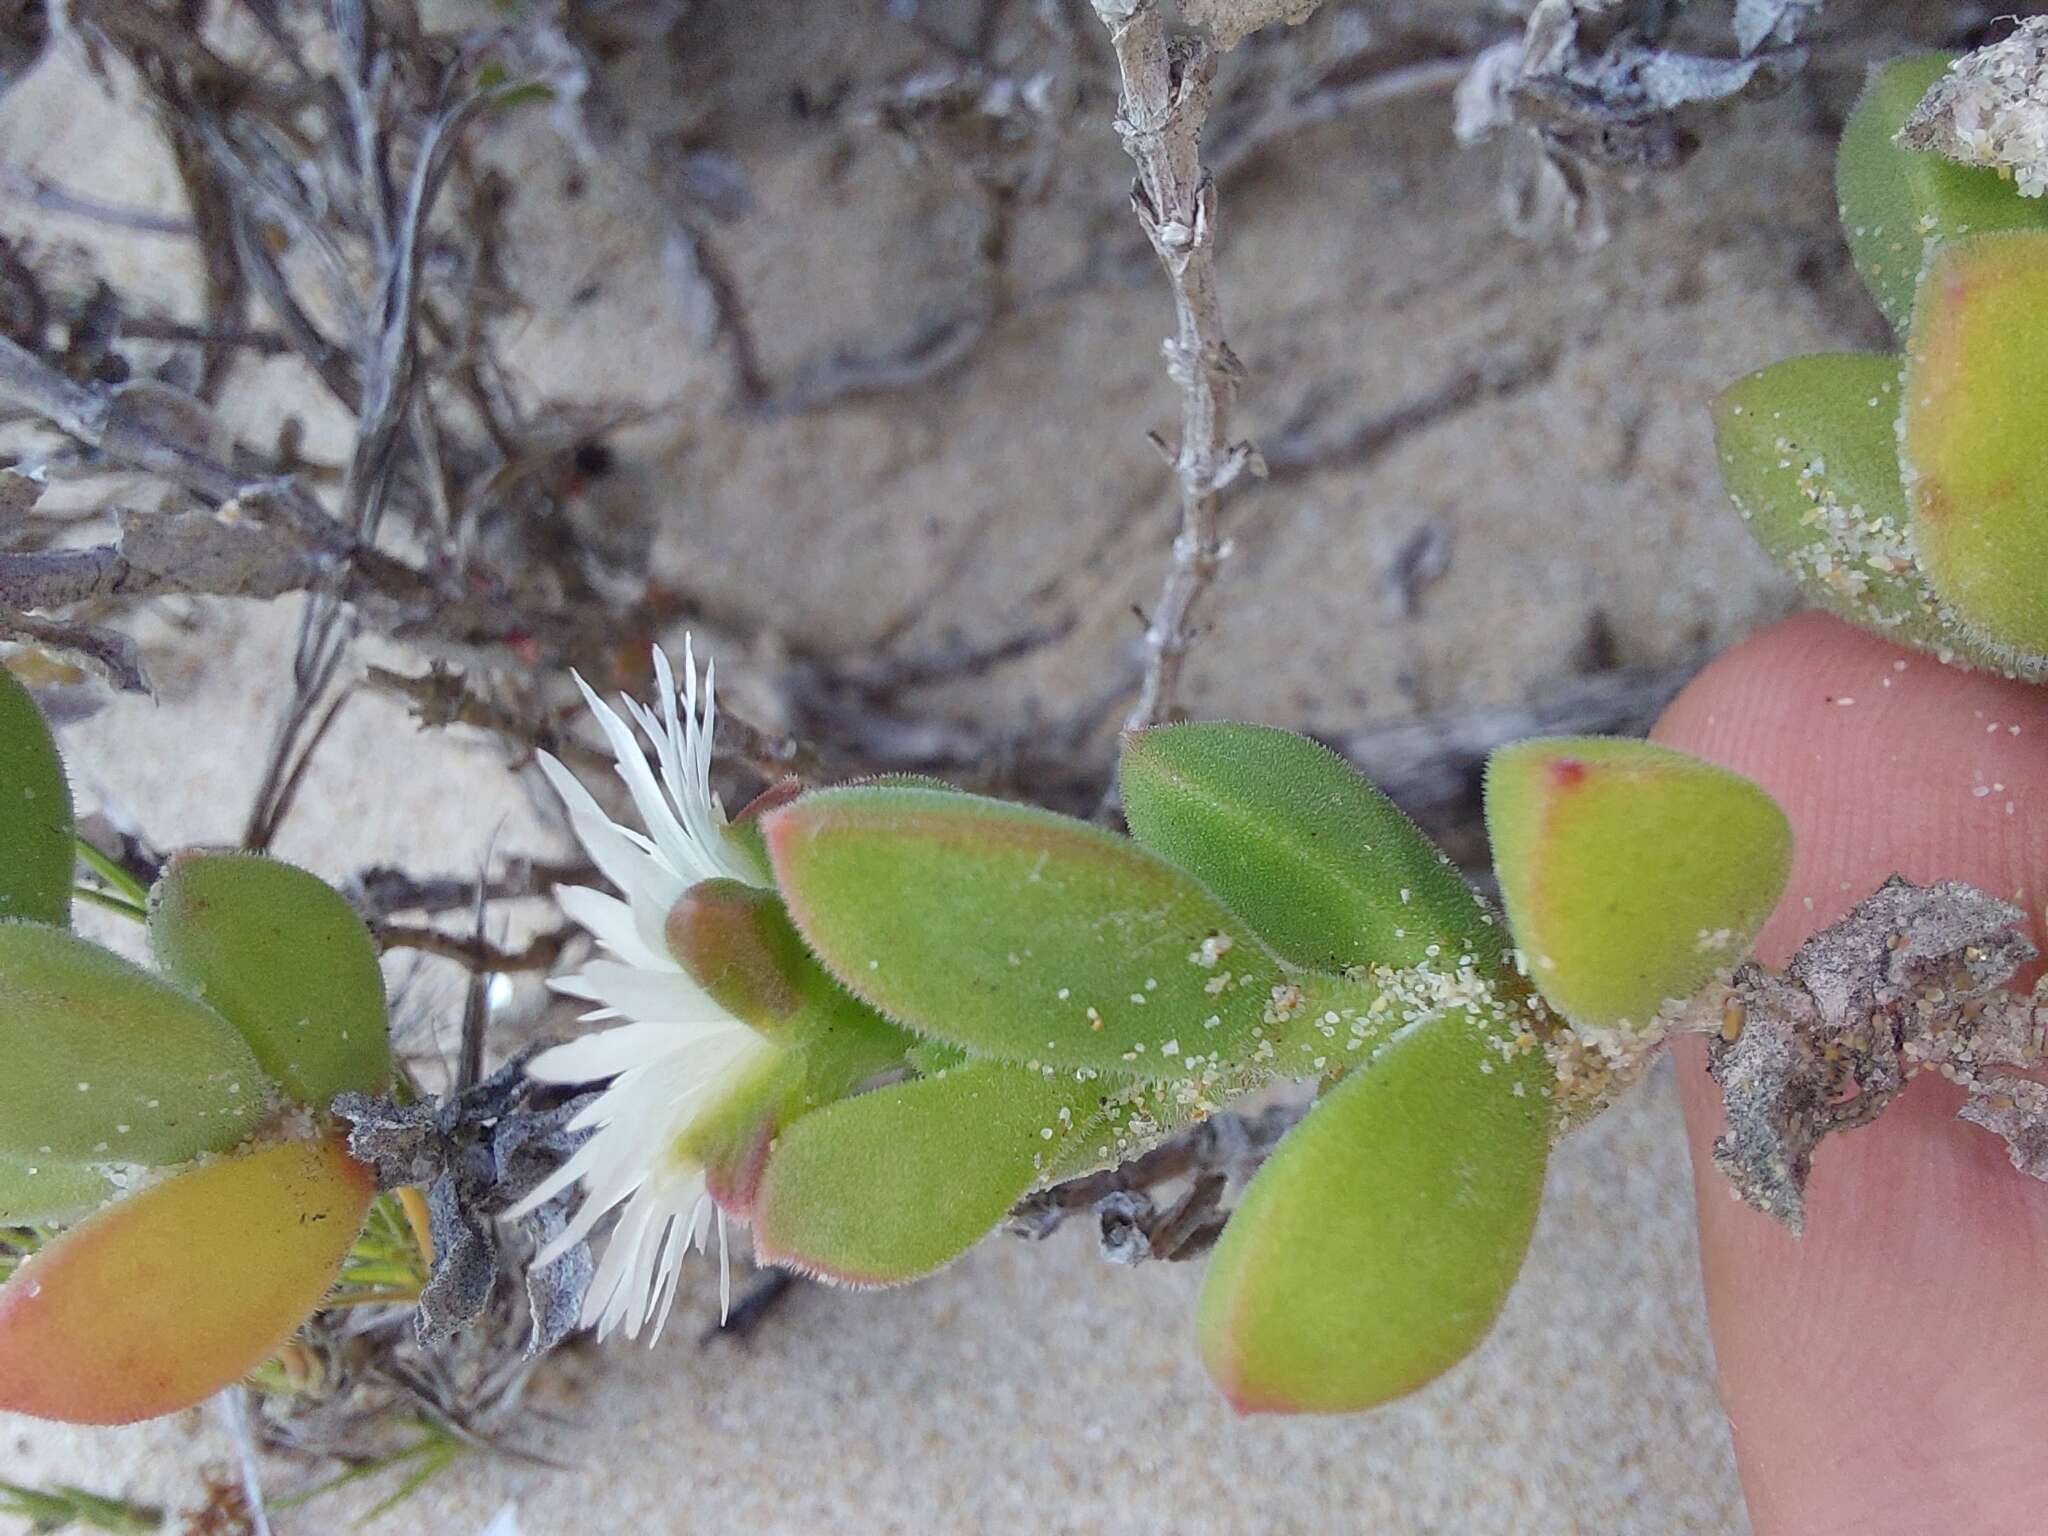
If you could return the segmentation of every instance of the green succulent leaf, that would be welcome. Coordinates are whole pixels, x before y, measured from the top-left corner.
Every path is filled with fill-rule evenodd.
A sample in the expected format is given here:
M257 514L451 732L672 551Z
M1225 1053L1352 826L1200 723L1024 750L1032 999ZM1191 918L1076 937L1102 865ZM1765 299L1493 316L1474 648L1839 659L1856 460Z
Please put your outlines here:
M0 920L25 919L62 926L69 923L74 860L73 821L69 788L54 738L28 690L6 667L0 665Z
M1550 738L1519 743L1496 752L1488 764L1484 802L1495 862L1513 934L1534 984L1549 1003L1577 1025L1647 1027L1667 1000L1688 997L1720 970L1740 960L1778 900L1789 872L1792 846L1789 824L1770 796L1749 780L1680 752L1647 742L1596 738Z
M1491 1327L1522 1264L1540 1205L1550 1134L1549 1067L1539 1050L1504 1058L1495 1029L1454 1008L1405 1027L1380 1047L1375 1058L1327 1093L1259 1171L1223 1233L1205 1277L1198 1314L1200 1351L1213 1379L1239 1411L1354 1412L1416 1390L1468 1354Z
M754 1210L756 1250L767 1261L841 1283L874 1287L913 1280L948 1263L978 1241L1054 1163L1066 1142L1097 1110L1098 1087L1075 1078L983 1060L845 1100L799 1119L783 1135L769 1158Z
M811 793L767 819L768 843L790 912L808 944L848 989L893 1019L973 1053L1026 1064L1041 1061L1149 1078L1188 1076L1187 1057L1250 1053L1287 976L1273 954L1192 877L1136 844L1069 817L979 797L910 787L863 786Z
M1896 59L1874 72L1844 128L1836 161L1839 214L1859 273L1896 331L1904 335L1912 316L1916 291L1929 247L1973 233L2048 228L2048 204L2023 197L1996 171L1959 165L1934 152L1902 149L1892 139L1929 89L1943 74L1954 55L1925 52Z
M769 1045L720 1102L697 1115L685 1136L685 1150L705 1167L709 1193L726 1214L740 1220L752 1220L761 1180L776 1142L798 1119L846 1098L877 1075L903 1063L904 1053L899 1032L876 1033L857 1027L824 1030L807 1045Z
M1119 771L1123 803L1134 837L1198 878L1287 962L1330 972L1371 965L1402 967L1469 953L1485 968L1500 963L1505 937L1443 855L1386 797L1336 753L1292 732L1250 724L1202 723L1159 727L1126 737Z
M1915 559L1899 462L1900 360L1867 354L1825 354L1789 359L1731 385L1714 403L1714 416L1722 477L1750 532L1817 605L1903 644L1988 667L2003 667L2004 660L1965 627L1930 586Z
M152 948L165 975L198 994L241 1033L265 1071L295 1100L323 1110L341 1091L379 1093L391 1079L385 992L374 941L365 925L343 898L319 877L265 856L236 853L187 853L172 860L150 895L148 926Z
M1974 631L2019 669L2048 668L2048 432L2048 231L1983 236L1943 246L1929 265L1908 344L1902 441L1913 533L1922 566L1936 591Z
M36 1162L0 1158L0 1225L53 1222L67 1219L102 1205L114 1191L105 1175L91 1167L44 1158Z
M906 1064L921 1041L890 1023L840 987L804 946L775 893L732 880L702 881L685 893L668 919L669 947L686 969L725 1007L769 1042L735 1088L719 1103L699 1114L691 1124L688 1150L706 1166L712 1195L730 1216L748 1217L771 1146L784 1129L803 1115L845 1097L877 1075Z
M0 1113L0 1156L33 1163L42 1158L166 1165L233 1147L269 1113L272 1086L245 1042L218 1012L106 950L64 931L35 923L0 923Z

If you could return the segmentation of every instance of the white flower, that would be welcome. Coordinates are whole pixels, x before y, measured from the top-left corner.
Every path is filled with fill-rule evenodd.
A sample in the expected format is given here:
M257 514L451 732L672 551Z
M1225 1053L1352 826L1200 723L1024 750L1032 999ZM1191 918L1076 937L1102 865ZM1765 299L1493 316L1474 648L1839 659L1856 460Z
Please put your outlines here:
M713 669L706 667L700 710L694 655L687 641L679 718L675 677L663 652L652 653L662 701L661 715L627 698L625 708L657 751L658 780L632 727L578 678L577 682L608 741L646 832L609 821L590 794L553 757L541 756L541 768L568 810L573 829L600 871L625 899L587 888L560 888L556 900L610 954L553 983L557 990L599 1005L585 1019L626 1021L542 1053L527 1066L531 1077L555 1084L613 1080L570 1124L595 1133L514 1209L520 1215L580 1182L584 1194L572 1220L534 1261L545 1265L585 1239L606 1213L623 1206L587 1294L581 1321L603 1338L617 1328L634 1338L649 1322L657 1339L673 1303L683 1258L718 1235L722 1308L730 1304L730 1273L723 1214L710 1199L703 1168L682 1147L695 1116L718 1100L770 1048L759 1034L721 1007L674 959L665 938L665 921L683 892L701 881L724 877L759 883L724 837L725 815L708 782L714 721Z

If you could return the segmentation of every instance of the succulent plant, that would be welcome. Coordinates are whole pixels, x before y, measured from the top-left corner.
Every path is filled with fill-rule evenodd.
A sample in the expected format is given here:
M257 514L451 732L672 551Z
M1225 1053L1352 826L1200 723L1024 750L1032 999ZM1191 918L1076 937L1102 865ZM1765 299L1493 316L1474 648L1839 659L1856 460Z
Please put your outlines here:
M0 1284L0 1408L69 1421L115 1424L193 1405L262 1364L323 1299L362 1226L376 1189L369 1172L350 1158L326 1108L337 1091L383 1091L391 1080L382 981L370 935L339 895L311 874L264 858L192 852L170 862L152 895L147 921L161 969L151 973L68 929L75 839L58 751L25 689L0 668L0 803L9 819L0 842L0 1045L10 1066L0 1077L0 1224L70 1224Z
M1816 355L1775 364L1735 384L1715 404L1723 479L1752 532L1816 603L1896 640L1962 663L2034 681L2048 677L2048 460L2037 425L2048 410L2048 199L2022 196L2011 177L1899 144L1901 127L1951 63L1946 55L1915 55L1876 71L1843 132L1837 178L1842 221L1859 273L1903 342L1903 355Z
M1381 794L1326 748L1283 731L1248 725L1190 723L1128 738L1121 785L1135 840L1049 813L943 789L874 784L806 793L765 818L766 848L797 930L840 985L937 1049L930 1071L795 1120L769 1155L755 1214L763 1254L828 1278L868 1285L916 1278L965 1250L1029 1189L1120 1162L1246 1093L1283 1079L1313 1079L1320 1100L1253 1179L1216 1248L1199 1307L1202 1357L1231 1401L1244 1410L1355 1411L1417 1387L1461 1359L1487 1331L1510 1289L1533 1229L1552 1137L1614 1078L1588 1061L1636 1062L1675 1004L1738 961L1783 887L1790 851L1784 817L1748 781L1648 743L1580 739L1526 744L1498 758L1487 787L1512 931Z

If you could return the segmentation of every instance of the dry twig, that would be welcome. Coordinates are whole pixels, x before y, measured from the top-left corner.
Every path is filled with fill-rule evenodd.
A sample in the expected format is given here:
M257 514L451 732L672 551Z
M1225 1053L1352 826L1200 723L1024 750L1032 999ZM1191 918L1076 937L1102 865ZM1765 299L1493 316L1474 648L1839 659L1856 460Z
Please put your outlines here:
M1170 37L1157 0L1094 0L1095 10L1111 35L1122 85L1116 128L1139 173L1131 192L1132 207L1171 284L1177 332L1166 344L1167 372L1181 394L1181 439L1172 459L1181 494L1181 518L1168 573L1146 629L1147 667L1125 728L1137 729L1166 720L1173 710L1184 660L1194 638L1194 613L1226 553L1219 526L1220 499L1229 485L1258 463L1250 444L1230 440L1231 414L1242 367L1225 338L1214 260L1216 201L1214 181L1200 161L1200 136L1209 108L1216 54L1199 38Z

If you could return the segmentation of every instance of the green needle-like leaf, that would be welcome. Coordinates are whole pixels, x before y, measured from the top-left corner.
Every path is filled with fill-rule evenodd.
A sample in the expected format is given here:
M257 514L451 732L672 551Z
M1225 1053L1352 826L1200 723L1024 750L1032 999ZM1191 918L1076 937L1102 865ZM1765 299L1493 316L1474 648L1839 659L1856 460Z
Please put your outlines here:
M1119 771L1124 809L1136 839L1196 876L1286 961L1331 972L1374 964L1403 967L1438 961L1447 968L1467 953L1485 968L1499 964L1506 937L1436 847L1374 786L1330 749L1290 732L1256 724L1204 723L1159 727L1126 737Z
M0 1129L0 1156L38 1165L40 1159L168 1165L232 1147L250 1133L272 1109L272 1086L245 1042L220 1015L189 995L107 951L63 930L33 923L0 923Z
M1937 253L1927 271L1907 351L1902 442L1915 543L1929 581L1962 619L2017 670L2048 671L2048 397L2048 231L1986 236L1948 245Z
M72 811L68 784L52 734L24 685L0 665L0 920L27 919L62 926L69 922L74 858Z
M1674 750L1646 742L1595 738L1549 738L1519 743L1496 752L1488 764L1485 811L1512 932L1532 979L1547 1001L1577 1025L1649 1027L1666 1000L1688 998L1719 969L1738 963L1775 905L1789 873L1792 845L1789 824L1770 796L1749 780Z
M910 1027L978 1054L1152 1078L1193 1076L1190 1059L1253 1054L1289 979L1274 955L1192 877L1137 845L1070 817L954 792L872 785L813 793L772 814L765 825L779 883L800 932L834 975L865 1001Z
M1073 1072L1045 1073L994 1062L975 1062L936 1076L889 1086L805 1116L787 1130L770 1157L755 1209L756 1250L768 1261L849 1285L888 1285L915 1279L946 1264L979 1240L1054 1163L1064 1144L1097 1111L1097 1084L1076 1082Z
M201 996L243 1034L265 1071L295 1100L323 1110L341 1091L381 1092L391 1080L385 996L375 945L362 921L334 889L305 870L263 856L235 853L191 853L174 858L151 894L148 923L151 943L163 973Z
M1550 1130L1547 1063L1539 1050L1504 1059L1495 1029L1454 1008L1409 1025L1381 1047L1373 1060L1328 1092L1261 1169L1225 1229L1205 1278L1197 1320L1202 1354L1212 1377L1239 1411L1348 1412L1364 1410L1418 1388L1464 1358L1490 1328L1522 1264L1540 1203Z
M2040 198L2021 198L2011 182L1992 170L1959 165L1934 152L1903 149L1891 140L1931 86L1943 75L1952 55L1925 52L1896 59L1874 72L1844 128L1837 159L1837 191L1841 221L1860 275L1898 334L1907 330L1929 245L1989 231L2048 228L2048 207Z

